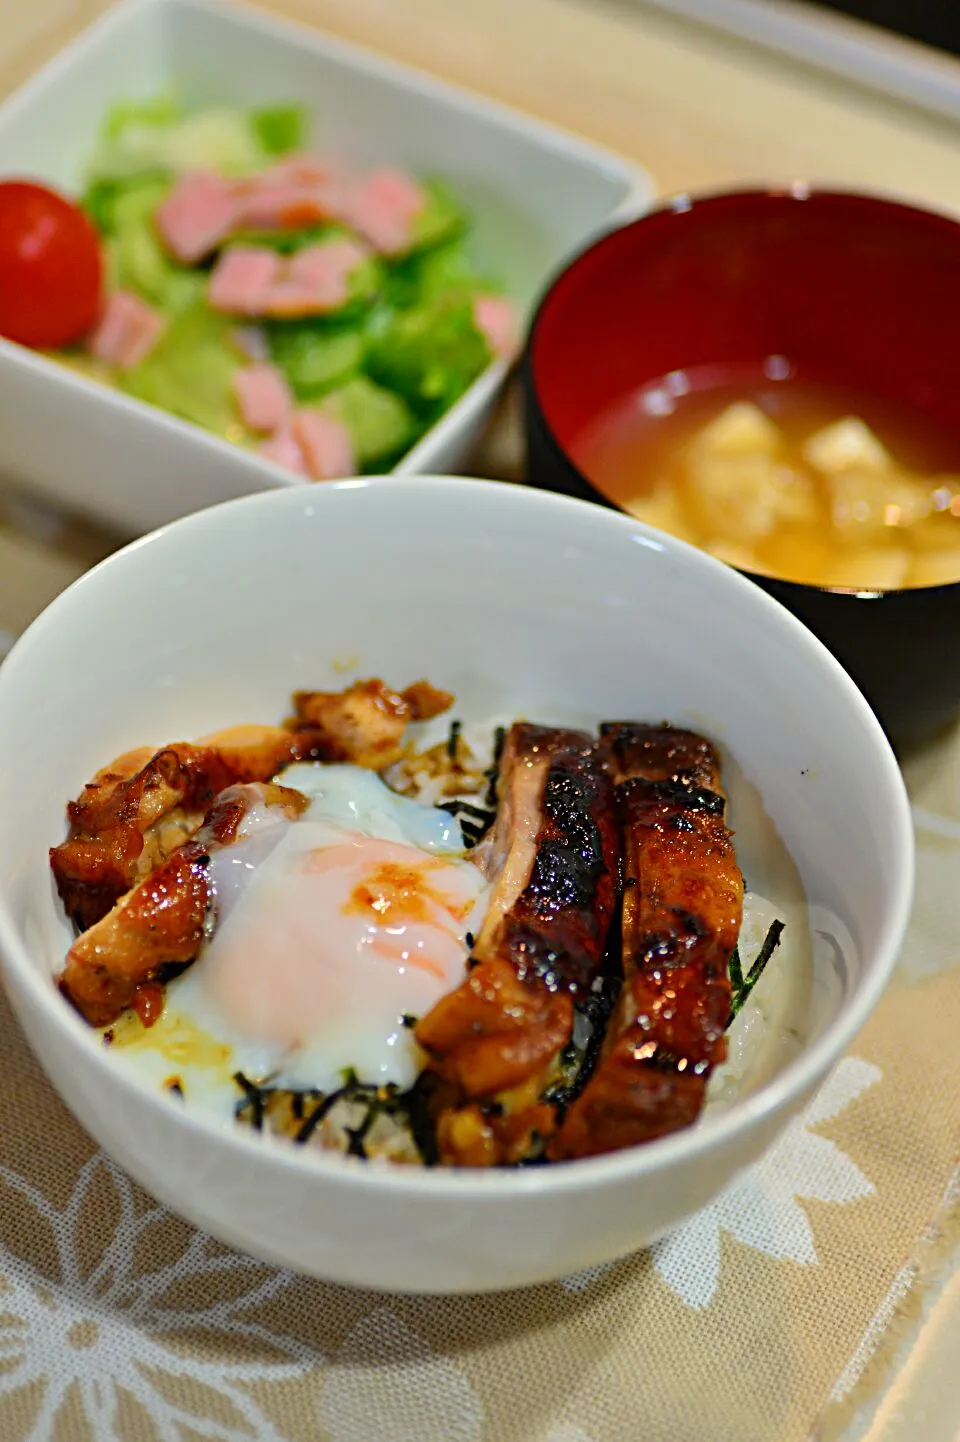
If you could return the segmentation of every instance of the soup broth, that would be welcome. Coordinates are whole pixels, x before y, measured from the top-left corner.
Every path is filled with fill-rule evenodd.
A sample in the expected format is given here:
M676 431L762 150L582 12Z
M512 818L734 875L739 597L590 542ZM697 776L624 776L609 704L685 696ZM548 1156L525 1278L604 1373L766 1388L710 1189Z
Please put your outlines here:
M870 396L793 377L783 361L783 378L730 377L676 373L611 407L573 448L573 458L586 477L608 498L636 517L693 543L741 569L813 585L844 589L892 589L960 581L960 438L931 427L923 418Z

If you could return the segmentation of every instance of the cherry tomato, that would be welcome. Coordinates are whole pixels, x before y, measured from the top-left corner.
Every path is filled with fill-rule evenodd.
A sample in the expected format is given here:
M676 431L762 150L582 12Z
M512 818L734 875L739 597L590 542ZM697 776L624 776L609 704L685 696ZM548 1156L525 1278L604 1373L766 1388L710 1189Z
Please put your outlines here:
M0 335L33 348L54 348L77 341L96 321L100 307L102 266L99 236L86 216L77 206L45 187L30 182L0 181Z

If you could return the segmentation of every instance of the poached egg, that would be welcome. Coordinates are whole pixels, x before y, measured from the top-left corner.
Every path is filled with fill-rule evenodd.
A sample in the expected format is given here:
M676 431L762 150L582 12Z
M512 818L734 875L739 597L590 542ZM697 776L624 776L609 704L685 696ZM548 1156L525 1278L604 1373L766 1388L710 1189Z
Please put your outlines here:
M216 899L211 933L195 963L167 985L163 1013L149 1029L131 1012L113 1027L113 1055L155 1086L179 1085L187 1103L232 1120L240 1094L233 1075L238 1071L258 1085L331 1091L352 1071L364 1082L410 1087L425 1061L411 1031L414 1021L461 981L468 952L467 934L478 931L486 907L488 887L477 867L467 859L460 824L445 812L392 792L375 773L350 765L297 764L278 779L311 799L297 821L261 805L246 814L235 842L211 853L210 874Z

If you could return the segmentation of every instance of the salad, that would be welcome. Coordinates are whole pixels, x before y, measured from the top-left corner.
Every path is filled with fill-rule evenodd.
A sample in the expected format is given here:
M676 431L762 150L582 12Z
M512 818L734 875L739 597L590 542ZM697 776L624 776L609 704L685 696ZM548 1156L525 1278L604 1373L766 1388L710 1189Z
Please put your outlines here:
M0 333L316 480L388 468L464 393L495 356L513 354L518 340L515 310L496 283L476 269L468 249L470 217L444 183L387 165L360 171L305 147L306 115L301 107L184 111L174 99L163 97L115 105L109 112L87 170L85 192L74 202L40 185L19 181L0 182Z

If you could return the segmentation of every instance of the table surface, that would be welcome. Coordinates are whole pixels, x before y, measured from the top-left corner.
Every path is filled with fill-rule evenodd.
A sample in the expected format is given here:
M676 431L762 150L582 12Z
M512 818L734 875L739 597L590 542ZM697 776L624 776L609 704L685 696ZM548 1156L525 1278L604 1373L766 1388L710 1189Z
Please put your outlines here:
M663 193L793 177L886 190L960 212L960 149L955 124L631 0L595 4L576 0L393 0L277 0L266 7L328 30L500 99L610 146L648 166ZM834 1417L825 1418L819 1436L848 1435L884 1442L923 1437L929 1442L960 1438L960 1378L950 1363L960 1346L960 1285L950 1264L957 1235L941 1230L924 1238L911 1259L911 1279L925 1284L888 1346L897 1349L896 1365L874 1363ZM16 634L70 581L120 540L81 520L57 516L16 493L16 477L7 477L0 495L0 636ZM103 8L98 0L0 0L0 94L8 92ZM478 474L516 475L520 462L516 418L509 399L473 464ZM886 1318L896 1310L892 1295Z

